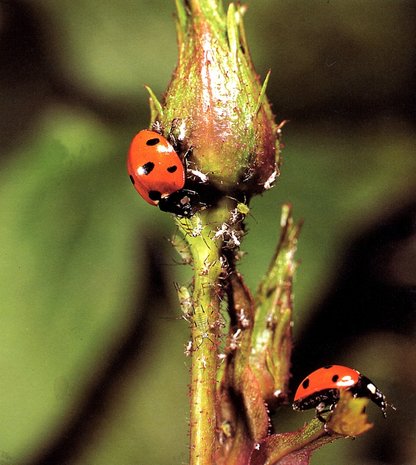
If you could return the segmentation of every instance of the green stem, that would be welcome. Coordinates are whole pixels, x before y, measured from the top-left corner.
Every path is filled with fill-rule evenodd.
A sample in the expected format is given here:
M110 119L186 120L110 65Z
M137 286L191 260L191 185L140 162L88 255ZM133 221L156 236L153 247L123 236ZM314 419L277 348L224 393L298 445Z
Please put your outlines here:
M221 318L219 311L220 303L219 294L221 290L219 280L222 270L220 258L222 242L213 237L217 228L228 215L227 206L195 215L192 219L181 218L176 220L188 244L194 267L194 285L192 297L193 307L191 326L192 347L191 352L192 363L191 372L190 399L190 465L211 465L215 464L217 413L217 386L218 350L220 336Z
M214 463L214 457L216 437L216 386L218 333L217 322L219 318L219 301L212 293L212 285L218 281L220 268L213 266L209 271L209 277L201 275L201 271L197 272L195 278L195 286L193 295L194 307L194 323L192 327L192 360L190 393L191 397L190 422L191 441L190 446L190 465L208 465ZM199 256L200 262L194 261L195 270L201 270L220 259L215 248L209 250L206 246L204 252Z

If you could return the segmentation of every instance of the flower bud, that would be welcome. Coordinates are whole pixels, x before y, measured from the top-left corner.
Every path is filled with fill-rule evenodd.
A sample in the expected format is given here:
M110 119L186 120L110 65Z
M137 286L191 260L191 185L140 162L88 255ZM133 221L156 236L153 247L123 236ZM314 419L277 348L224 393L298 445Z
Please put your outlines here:
M269 188L278 173L279 129L275 122L265 91L269 74L262 86L254 69L247 46L242 19L245 7L231 3L226 14L218 0L176 0L179 55L178 63L165 96L165 102L163 108L151 93L152 114L166 132L170 132L187 150L188 173L196 173L206 178L199 180L223 193L235 195L242 193L248 197Z

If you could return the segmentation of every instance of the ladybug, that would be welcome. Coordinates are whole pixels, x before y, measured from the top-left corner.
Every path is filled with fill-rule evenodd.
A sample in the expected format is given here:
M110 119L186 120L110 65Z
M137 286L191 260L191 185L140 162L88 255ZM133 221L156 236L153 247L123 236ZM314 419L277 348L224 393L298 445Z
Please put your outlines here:
M341 390L345 390L351 392L354 397L367 397L380 407L385 418L386 416L387 401L383 394L370 379L360 374L357 370L340 365L330 365L318 369L313 372L301 382L296 392L292 406L294 410L306 410L312 408L316 408L317 417L322 421L325 422L320 413L327 411L332 411L339 399Z
M131 182L141 197L151 205L158 206L161 210L173 213L177 215L190 217L195 213L198 195L195 191L184 189L185 181L185 168L179 156L170 142L158 132L150 130L142 130L133 138L128 152L127 167Z

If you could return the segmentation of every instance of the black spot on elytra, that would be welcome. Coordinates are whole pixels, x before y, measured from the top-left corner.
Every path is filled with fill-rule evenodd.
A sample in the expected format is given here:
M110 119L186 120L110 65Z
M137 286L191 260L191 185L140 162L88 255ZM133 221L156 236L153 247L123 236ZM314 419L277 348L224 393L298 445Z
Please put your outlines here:
M148 195L151 200L156 201L161 199L161 192L157 191L149 191Z
M175 165L168 167L167 170L168 172L173 173L179 168Z
M151 146L157 145L160 141L160 139L158 138L151 138L146 141L146 145Z
M310 383L308 378L306 379L302 382L302 387L305 389L307 389L309 385L309 383Z
M326 366L322 367L325 369L329 369L334 365L328 365Z
M339 377L338 375L334 375L332 378L332 381L335 383L338 381Z
M155 166L153 162L147 162L147 163L143 165L142 164L143 174L146 175L150 174L152 170L153 170Z
M135 182L135 181L132 175L129 175L131 181L134 186Z

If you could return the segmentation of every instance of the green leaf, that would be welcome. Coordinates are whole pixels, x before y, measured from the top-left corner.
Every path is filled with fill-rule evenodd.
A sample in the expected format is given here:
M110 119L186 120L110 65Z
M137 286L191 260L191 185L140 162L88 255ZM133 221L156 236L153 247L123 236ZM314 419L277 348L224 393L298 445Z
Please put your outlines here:
M124 169L124 154L120 158L120 147L108 131L94 121L63 109L56 109L46 113L33 138L3 164L0 174L0 235L1 253L0 268L1 300L0 324L2 331L0 362L3 369L0 404L3 419L0 425L2 448L17 458L38 441L43 441L55 422L64 417L91 376L91 369L111 348L109 342L117 336L128 320L137 272L131 254L132 231L137 223L133 194L130 201L131 187Z

